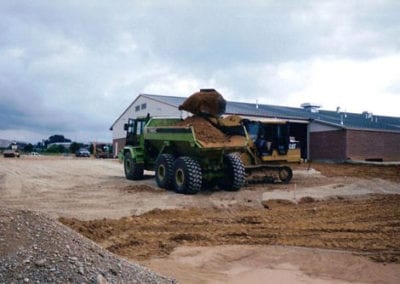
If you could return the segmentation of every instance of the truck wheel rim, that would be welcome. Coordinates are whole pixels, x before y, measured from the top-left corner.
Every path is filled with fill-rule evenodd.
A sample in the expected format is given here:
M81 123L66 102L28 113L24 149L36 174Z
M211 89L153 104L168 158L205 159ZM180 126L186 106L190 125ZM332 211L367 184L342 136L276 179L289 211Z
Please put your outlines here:
M175 177L176 183L178 186L182 186L184 184L185 178L184 173L182 169L178 169L176 172Z
M158 168L157 174L159 179L162 180L165 178L165 167L162 165L161 164Z
M126 160L126 168L129 172L130 171L132 166L130 161L128 160Z

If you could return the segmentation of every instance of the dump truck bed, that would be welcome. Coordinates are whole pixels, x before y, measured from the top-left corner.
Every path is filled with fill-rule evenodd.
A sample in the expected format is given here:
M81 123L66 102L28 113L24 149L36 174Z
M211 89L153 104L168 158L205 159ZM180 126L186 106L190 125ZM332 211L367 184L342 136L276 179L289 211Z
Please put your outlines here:
M203 119L194 118L190 121L178 119L160 119L154 118L148 122L144 130L144 137L146 141L159 141L182 142L190 145L190 147L195 147L201 149L242 149L247 146L248 140L246 136L237 135L231 136L226 135L214 127L205 120Z
M145 131L145 140L164 141L179 142L183 142L187 143L192 144L192 147L205 148L241 148L247 146L247 141L246 137L237 135L233 136L228 136L222 141L218 141L202 140L197 137L195 131L193 127L176 126L174 127L147 127Z

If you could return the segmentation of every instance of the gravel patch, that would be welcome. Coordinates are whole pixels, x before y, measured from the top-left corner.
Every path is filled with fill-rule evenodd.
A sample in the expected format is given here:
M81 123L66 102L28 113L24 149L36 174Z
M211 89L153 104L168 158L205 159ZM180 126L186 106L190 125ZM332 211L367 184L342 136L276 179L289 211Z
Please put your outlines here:
M176 281L159 275L139 265L127 261L103 249L88 239L78 234L56 221L51 219L44 215L30 211L0 208L0 283L120 283L176 283Z

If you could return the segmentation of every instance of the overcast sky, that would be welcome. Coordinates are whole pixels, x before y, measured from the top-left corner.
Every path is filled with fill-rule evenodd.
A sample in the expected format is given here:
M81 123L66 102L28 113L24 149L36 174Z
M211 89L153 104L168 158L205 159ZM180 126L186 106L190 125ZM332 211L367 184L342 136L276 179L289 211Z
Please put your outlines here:
M147 1L143 0L111 1L36 1L0 0L0 138L36 142L55 134L62 134L75 141L111 141L111 133L108 129L139 93L187 96L202 88L216 88L228 100L298 107L305 102L318 103L326 110L335 110L337 106L348 112L368 111L382 115L400 116L400 1L350 1L277 1L259 0Z

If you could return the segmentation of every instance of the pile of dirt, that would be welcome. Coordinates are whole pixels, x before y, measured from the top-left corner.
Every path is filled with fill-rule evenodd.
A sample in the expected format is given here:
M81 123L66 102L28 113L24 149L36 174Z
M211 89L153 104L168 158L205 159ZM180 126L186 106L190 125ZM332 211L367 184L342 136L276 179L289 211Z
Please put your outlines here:
M196 136L198 140L210 143L227 143L230 141L228 136L226 135L206 119L200 116L191 116L182 121L178 122L175 126L193 126Z
M338 199L322 201L306 200L298 204L277 201L269 204L265 208L233 207L226 209L205 210L196 208L185 210L154 210L143 215L127 217L118 220L106 219L87 221L64 218L60 221L98 243L110 251L128 258L138 260L144 260L156 256L162 257L168 255L175 248L182 245L191 246L242 245L283 245L346 250L367 256L376 261L400 263L400 206L400 195L378 195L361 198L340 200Z
M119 258L61 224L43 215L24 210L15 210L0 208L0 283L174 283L174 281L160 276L141 266L129 262Z
M322 173L326 177L354 177L370 179L375 178L379 178L396 182L400 182L400 165L376 164L366 164L344 163L321 163L313 162L308 164L292 165L293 168L303 170L312 168Z
M226 105L226 101L216 90L212 89L203 89L193 94L185 100L183 104L179 106L179 110L184 110L190 112L195 115L204 114L210 115L214 117L218 117L225 112Z

